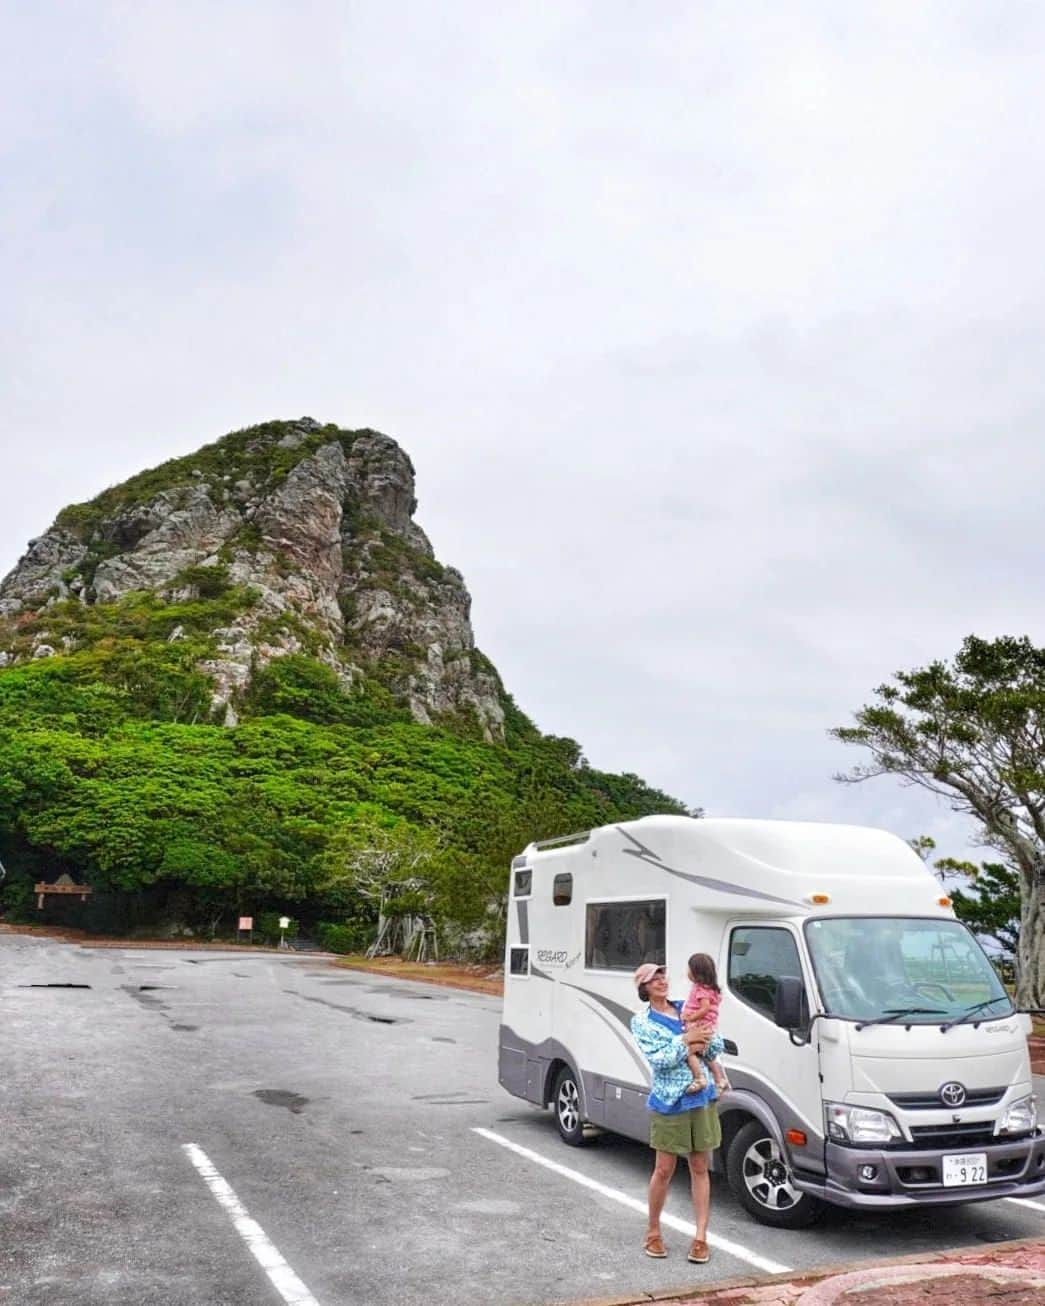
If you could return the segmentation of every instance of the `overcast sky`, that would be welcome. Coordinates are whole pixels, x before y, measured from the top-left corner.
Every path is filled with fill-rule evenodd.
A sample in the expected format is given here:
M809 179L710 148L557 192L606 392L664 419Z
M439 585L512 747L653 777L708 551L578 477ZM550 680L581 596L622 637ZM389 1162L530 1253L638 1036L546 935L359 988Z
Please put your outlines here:
M4 7L0 339L3 435L0 575L63 506L249 423L303 415L393 434L418 468L419 521L471 588L476 639L541 729L578 738L593 766L633 771L711 814L858 820L962 849L966 828L941 807L887 780L847 789L830 778L860 757L827 739L892 671L953 653L966 633L1044 636L1042 554L1045 139L1041 77L1045 7L1025 0L844 5L723 0L531 4L193 0L76 4L15 0Z

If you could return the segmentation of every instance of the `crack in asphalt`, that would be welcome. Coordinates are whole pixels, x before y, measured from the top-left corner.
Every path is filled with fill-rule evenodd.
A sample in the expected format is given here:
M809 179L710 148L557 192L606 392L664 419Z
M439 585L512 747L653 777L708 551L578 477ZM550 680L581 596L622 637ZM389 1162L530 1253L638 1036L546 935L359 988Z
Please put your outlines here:
M297 991L284 989L283 992L289 995L297 997L305 1001L322 1005L349 1014L355 1018L381 1024L412 1023L409 1018L383 1016L361 1010L354 1007L331 1002L325 999L304 994Z

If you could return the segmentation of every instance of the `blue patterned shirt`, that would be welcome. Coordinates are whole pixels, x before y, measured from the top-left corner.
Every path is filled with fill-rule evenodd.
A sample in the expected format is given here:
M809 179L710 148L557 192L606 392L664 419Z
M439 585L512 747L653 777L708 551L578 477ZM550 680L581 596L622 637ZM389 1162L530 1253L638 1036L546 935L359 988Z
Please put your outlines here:
M706 1087L700 1093L687 1094L685 1090L694 1079L687 1063L688 1048L681 1038L684 1026L681 1020L654 1011L648 1006L631 1019L631 1031L636 1042L649 1063L652 1071L652 1083L647 1105L650 1110L663 1114L677 1114L707 1105L717 1099L717 1091L709 1075ZM724 1050L723 1040L716 1032L702 1055L705 1060L712 1060ZM671 1005L680 1012L682 1002L673 1001Z

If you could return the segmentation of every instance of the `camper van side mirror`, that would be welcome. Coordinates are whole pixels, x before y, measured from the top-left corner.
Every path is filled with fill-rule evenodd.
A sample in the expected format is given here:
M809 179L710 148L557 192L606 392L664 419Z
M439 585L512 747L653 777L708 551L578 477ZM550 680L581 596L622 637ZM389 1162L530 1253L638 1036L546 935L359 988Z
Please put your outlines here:
M790 1030L797 1030L805 1027L808 1018L805 997L805 987L802 978L788 976L780 976L777 981L774 1010L774 1021L777 1026Z

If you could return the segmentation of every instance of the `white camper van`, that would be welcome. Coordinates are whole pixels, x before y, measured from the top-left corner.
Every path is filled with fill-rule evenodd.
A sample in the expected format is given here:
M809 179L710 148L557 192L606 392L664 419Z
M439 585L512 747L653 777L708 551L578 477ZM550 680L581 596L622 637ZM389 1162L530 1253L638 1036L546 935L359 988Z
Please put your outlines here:
M628 1030L639 1005L631 974L645 960L667 965L673 997L685 997L687 957L705 951L715 959L723 992L719 1027L728 1047L724 1060L733 1088L720 1101L724 1143L715 1159L744 1208L766 1224L795 1228L813 1220L826 1202L854 1208L895 1208L1038 1194L1045 1190L1045 1137L1038 1127L1026 1039L1031 1020L1017 1013L975 937L959 922L932 874L902 840L879 830L824 824L654 816L531 845L512 862L499 1063L500 1084L513 1095L552 1109L563 1140L576 1145L603 1129L646 1141L648 1069Z

